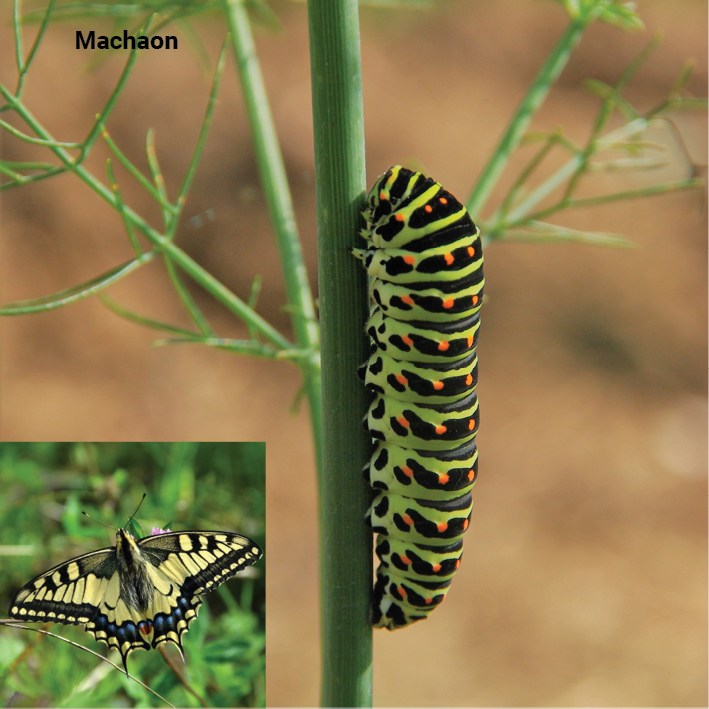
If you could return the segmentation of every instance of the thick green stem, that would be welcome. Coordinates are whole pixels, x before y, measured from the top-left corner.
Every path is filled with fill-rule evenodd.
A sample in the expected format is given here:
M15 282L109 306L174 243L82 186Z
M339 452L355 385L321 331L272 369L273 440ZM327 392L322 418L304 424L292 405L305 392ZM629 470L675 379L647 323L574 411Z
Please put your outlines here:
M308 2L311 58L319 260L319 284L323 365L323 479L321 505L322 623L322 705L327 706L371 706L372 672L372 635L370 613L372 570L372 538L364 520L371 493L360 473L372 447L360 423L367 408L367 400L356 369L366 358L368 346L363 328L368 309L367 283L364 270L349 252L357 244L361 210L364 204L366 187L362 93L357 0L312 0Z
M474 219L481 216L481 212L489 196L506 166L511 155L519 144L533 116L542 104L551 88L566 65L571 54L581 38L585 29L595 18L600 10L594 7L594 11L582 12L573 19L553 50L524 97L506 131L488 163L486 165L466 206Z
M305 266L285 168L254 43L252 31L245 4L239 0L226 0L227 15L231 34L232 45L241 82L252 133L259 171L279 251L297 347L304 350L312 350L313 356L301 362L312 423L319 480L322 474L322 423L320 366L318 357L319 331L307 271Z

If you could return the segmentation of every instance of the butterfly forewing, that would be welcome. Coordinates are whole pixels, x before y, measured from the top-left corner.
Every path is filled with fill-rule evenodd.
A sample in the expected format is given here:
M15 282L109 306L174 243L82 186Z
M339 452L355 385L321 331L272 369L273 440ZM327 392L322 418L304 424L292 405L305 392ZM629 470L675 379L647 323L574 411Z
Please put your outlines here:
M110 580L116 574L116 548L106 548L80 556L58 565L38 576L23 587L16 596L11 606L10 613L12 617L24 620L46 620L68 624L87 624L95 615L109 585Z

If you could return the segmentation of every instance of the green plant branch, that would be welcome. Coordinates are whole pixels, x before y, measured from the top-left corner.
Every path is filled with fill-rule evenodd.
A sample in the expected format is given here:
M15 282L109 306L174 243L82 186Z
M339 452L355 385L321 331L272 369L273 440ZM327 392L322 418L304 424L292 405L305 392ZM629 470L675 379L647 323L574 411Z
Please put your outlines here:
M601 3L594 3L591 7L573 17L567 29L554 48L527 92L491 158L485 166L477 183L466 205L473 218L479 217L490 194L496 185L512 154L519 144L533 116L542 104L552 86L557 80L586 29L601 11Z
M4 316L29 314L57 308L72 303L99 292L137 269L154 258L156 252L152 251L143 254L139 257L114 268L84 283L54 294L35 299L15 302L0 307L0 315Z
M245 4L239 0L226 0L225 5L234 56L241 83L247 113L249 120L260 177L274 231L286 287L297 348L312 351L313 356L301 363L309 405L319 480L322 473L322 414L320 362L316 354L319 348L319 329L301 246L286 172L250 25Z
M520 224L524 224L531 220L538 221L562 210L573 208L596 206L602 204L651 196L676 191L699 188L704 184L703 180L695 178L654 185L635 190L631 190L582 199L566 199L556 204L528 216L518 222L507 222L507 229Z
M28 71L33 61L47 27L56 0L49 0L48 4L32 46L26 60L24 62L22 67L18 73L18 82L16 88L15 95L20 97L21 95L25 79ZM23 52L20 48L20 54Z
M34 175L18 175L17 179L0 185L0 191L11 189L46 179L63 173L69 169L65 166L56 166L43 173Z
M280 349L287 349L292 347L291 343L266 321L209 273L163 235L155 230L129 207L125 207L124 212L133 225L155 245L157 250L171 257L174 263L232 312L261 334L265 339ZM77 164L64 148L64 144L58 143L52 137L21 101L11 94L7 88L0 84L0 92L5 99L39 138L59 159L66 169L70 170L112 207L118 211L118 203L112 190L99 181L83 166Z
M574 192L581 178L588 168L589 159L597 152L597 145L601 135L615 109L622 90L659 45L660 39L659 35L655 34L644 48L629 64L624 70L615 84L608 92L602 103L598 113L587 144L581 155L581 163L569 181L562 198L561 202L566 202ZM628 104L623 107L630 113L629 120L635 120L640 115Z
M278 350L268 345L252 340L242 340L227 338L191 336L158 340L152 344L156 347L177 344L199 344L245 355L274 360L292 360L297 363L300 359L310 357L312 353L294 349L284 350Z

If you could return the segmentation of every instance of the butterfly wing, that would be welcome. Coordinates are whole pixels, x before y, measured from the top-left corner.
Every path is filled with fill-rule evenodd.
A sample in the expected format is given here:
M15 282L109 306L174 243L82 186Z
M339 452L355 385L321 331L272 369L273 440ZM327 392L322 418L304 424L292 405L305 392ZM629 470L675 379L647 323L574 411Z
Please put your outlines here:
M47 621L78 625L83 623L86 631L92 634L95 639L119 650L125 666L128 653L136 649L150 650L150 645L141 635L139 628L140 617L120 599L120 579L117 569L116 548L108 548L95 551L75 558L56 566L32 580L21 589L11 604L10 616L24 621Z
M240 535L224 532L191 531L166 533L144 538L138 541L139 549L149 562L148 571L156 591L150 612L145 614L152 623L153 631L152 647L156 647L163 642L172 642L182 651L182 637L197 614L203 594L216 588L239 571L259 560L263 552L252 540Z
M10 617L26 621L48 621L69 624L86 624L96 615L102 598L116 572L116 548L106 548L77 557L58 565L38 576L24 586L15 597L10 607Z

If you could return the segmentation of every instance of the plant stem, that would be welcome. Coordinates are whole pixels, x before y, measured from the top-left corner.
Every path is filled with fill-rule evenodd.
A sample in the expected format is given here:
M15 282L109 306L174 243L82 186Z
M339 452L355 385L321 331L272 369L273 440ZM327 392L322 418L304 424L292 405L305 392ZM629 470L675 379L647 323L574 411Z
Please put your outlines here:
M572 52L580 40L585 29L597 16L600 6L592 12L581 12L573 19L553 50L524 97L506 131L491 158L486 165L466 206L473 219L478 218L490 194L504 170L511 155L519 144L535 112L540 108L550 89L565 67Z
M181 249L153 228L131 208L126 206L123 212L126 218L158 248L156 250L168 255L173 261L178 266L208 292L246 323L254 328L267 340L280 349L289 349L293 345L269 323L257 314L205 269L198 264ZM56 142L29 110L0 83L0 92L12 107L25 122L48 146L65 167L72 172L114 208L118 210L118 203L112 191L93 176L94 175L81 165L77 165L69 153Z
M259 171L279 251L297 347L312 350L313 356L301 363L309 405L319 481L322 475L322 414L320 364L317 355L319 344L319 329L316 318L313 298L304 261L284 163L255 47L246 5L241 0L227 0L226 5L233 49L239 74L253 138Z
M348 251L356 245L366 187L362 91L357 0L312 0L308 1L315 152L321 326L323 363L323 475L321 502L322 706L371 706L372 658L372 637L370 610L373 559L371 530L366 527L364 519L371 493L360 472L372 448L361 422L367 407L367 398L357 375L357 367L367 358L368 346L363 327L368 311L368 294L365 272Z

